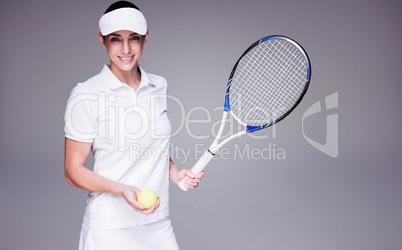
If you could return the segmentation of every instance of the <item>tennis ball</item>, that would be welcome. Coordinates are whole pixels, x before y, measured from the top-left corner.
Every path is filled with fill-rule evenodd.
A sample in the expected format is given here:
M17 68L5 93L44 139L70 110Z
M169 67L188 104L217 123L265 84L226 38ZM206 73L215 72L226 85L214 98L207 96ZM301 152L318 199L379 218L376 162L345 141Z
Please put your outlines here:
M149 189L144 189L138 194L137 201L141 203L144 207L145 209L149 209L151 207L155 204L156 204L158 198L155 192Z

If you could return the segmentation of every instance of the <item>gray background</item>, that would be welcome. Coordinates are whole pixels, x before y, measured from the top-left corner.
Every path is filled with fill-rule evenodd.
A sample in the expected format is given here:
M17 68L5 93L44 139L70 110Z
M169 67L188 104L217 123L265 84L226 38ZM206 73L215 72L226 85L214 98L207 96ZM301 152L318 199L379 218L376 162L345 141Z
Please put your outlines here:
M198 190L185 193L171 185L171 217L178 241L182 249L402 249L401 151L400 146L402 53L401 2L388 0L324 0L172 1L135 1L148 19L150 34L141 63L149 72L165 76L169 83L169 94L183 102L186 113L195 107L203 107L210 111L212 123L219 120L222 113L212 111L222 105L225 83L235 61L251 43L264 36L274 34L288 35L302 44L310 56L313 68L311 87L302 103L290 116L279 124L274 138L259 140L248 137L228 144L227 149L232 152L236 146L263 149L270 145L287 151L285 160L215 159L206 170L207 174ZM99 72L108 59L97 38L99 17L112 1L2 1L0 8L1 53L0 96L1 133L0 158L0 249L76 249L87 192L69 186L63 178L63 152L64 148L63 119L65 104L72 87ZM326 115L339 114L339 156L333 159L311 146L302 135L302 115L310 106L336 91L339 96L339 107L310 117L305 122L305 133L312 139L325 144ZM207 148L213 138L196 140L184 129L171 139L175 146L188 150L200 144ZM182 115L177 103L169 102L169 114L174 129L179 127ZM192 132L208 136L211 124L192 124ZM193 157L178 166L190 168L197 157ZM205 119L205 113L195 112L190 119ZM272 130L258 132L258 136L271 135Z

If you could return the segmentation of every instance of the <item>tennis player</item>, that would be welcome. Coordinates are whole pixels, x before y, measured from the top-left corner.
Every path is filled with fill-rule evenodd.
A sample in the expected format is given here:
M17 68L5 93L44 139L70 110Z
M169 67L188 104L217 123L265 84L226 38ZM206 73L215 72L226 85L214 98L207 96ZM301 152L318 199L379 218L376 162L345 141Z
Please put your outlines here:
M166 98L167 84L164 78L147 72L138 64L148 39L147 21L138 7L129 2L120 1L111 5L100 19L99 24L100 31L99 38L101 45L105 48L110 59L110 63L104 66L100 73L73 88L68 101L65 116L65 177L70 185L89 191L80 237L79 249L142 249L178 249L178 247L169 217L169 179L176 185L186 176L185 186L190 189L197 187L204 173L195 175L188 169L179 170L169 157L169 151L171 127L166 111ZM144 209L143 205L136 200L137 194L144 189L152 189L158 194L158 202L148 209ZM94 156L93 170L86 168L84 164L91 150Z

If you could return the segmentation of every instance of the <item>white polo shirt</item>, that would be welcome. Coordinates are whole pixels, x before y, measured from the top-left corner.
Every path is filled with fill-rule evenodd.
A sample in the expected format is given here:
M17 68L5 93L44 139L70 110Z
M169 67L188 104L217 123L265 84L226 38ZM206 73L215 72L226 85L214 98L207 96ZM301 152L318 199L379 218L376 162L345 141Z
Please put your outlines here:
M141 82L137 92L126 84L120 82L106 64L100 73L83 83L79 83L72 91L68 100L65 116L65 137L78 141L92 143L92 152L94 156L94 166L93 171L107 178L143 189L149 188L155 191L161 200L160 206L156 212L148 216L140 214L130 207L122 197L114 194L90 192L87 201L87 205L84 217L84 222L89 228L106 229L111 229L135 226L151 223L167 217L169 213L169 150L171 127L166 111L166 98L167 84L165 79L159 76L147 73L140 67Z

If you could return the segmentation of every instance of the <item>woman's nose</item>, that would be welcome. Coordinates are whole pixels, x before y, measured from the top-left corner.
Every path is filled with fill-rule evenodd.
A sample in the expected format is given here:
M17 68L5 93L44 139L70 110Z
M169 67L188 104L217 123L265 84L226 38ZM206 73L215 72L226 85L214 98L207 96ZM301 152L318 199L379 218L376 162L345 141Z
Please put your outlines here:
M122 47L122 53L127 54L131 53L131 46L129 42L128 41L124 41Z

